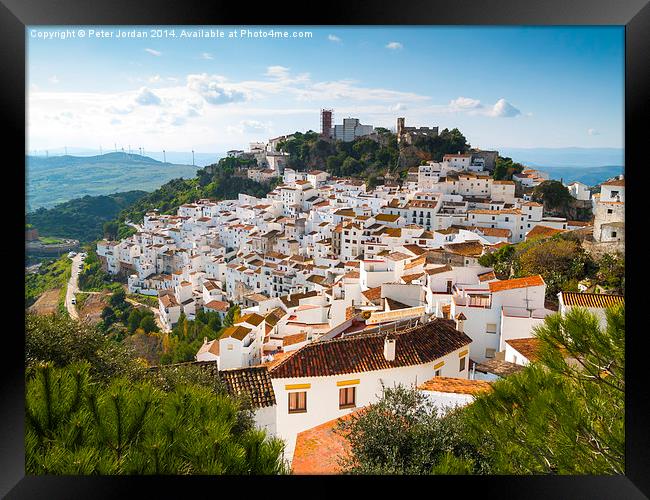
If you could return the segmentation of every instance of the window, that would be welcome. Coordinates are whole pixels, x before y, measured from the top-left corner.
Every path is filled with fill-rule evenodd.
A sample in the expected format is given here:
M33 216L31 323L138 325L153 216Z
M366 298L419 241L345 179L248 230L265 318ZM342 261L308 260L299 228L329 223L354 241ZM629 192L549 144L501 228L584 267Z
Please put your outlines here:
M356 406L356 387L344 387L339 390L339 409L352 408Z
M487 324L486 325L486 333L495 334L496 334L497 330L497 326L498 325L489 323Z
M301 413L306 412L306 394L308 394L304 391L302 392L293 392L288 394L289 408L289 413Z
M485 357L488 358L494 358L496 353L496 349L490 348L486 348L485 353Z
M439 369L435 371L434 376L436 377L440 377L441 375L441 370Z
M463 372L465 370L466 358L464 357L460 359L460 361L459 372Z
M613 212L613 210L612 209L608 209L607 212L607 214L612 214Z
M612 233L612 237L616 237L617 236L617 232L613 231Z

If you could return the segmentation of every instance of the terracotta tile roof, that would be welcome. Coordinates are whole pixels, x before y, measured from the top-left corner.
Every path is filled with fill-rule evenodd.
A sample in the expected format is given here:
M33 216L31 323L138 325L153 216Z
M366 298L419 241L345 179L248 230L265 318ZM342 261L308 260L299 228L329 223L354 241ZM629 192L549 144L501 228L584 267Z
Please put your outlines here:
M220 354L219 343L217 339L216 339L203 344L197 353L197 356L208 352L217 356Z
M240 318L241 319L237 322L240 323L245 323L243 322L250 324L254 326L257 326L264 321L264 317L260 316L260 315L255 313L251 313Z
M614 179L616 180L611 180L603 183L600 185L613 186L625 186L625 180L623 179Z
M341 473L339 462L340 458L347 456L350 450L349 443L345 436L336 431L339 421L350 419L358 410L314 427L298 433L292 461L292 474L318 474L322 475Z
M227 302L217 300L213 300L204 305L204 308L208 308L214 310L222 312L227 312L231 305Z
M233 395L245 395L249 397L254 408L259 408L272 406L276 404L276 400L267 366L262 367L250 367L219 371L219 376L224 383L228 392Z
M494 271L489 271L482 274L477 275L479 282L483 282L493 280L497 279L496 278Z
M524 338L512 339L506 340L507 345L508 344L518 352L527 358L531 362L537 361L539 358L539 350L541 345L541 341L538 338L532 337L530 338Z
M619 295L607 294L584 293L570 292L561 292L562 303L563 302L565 306L574 306L590 308L605 308L620 304L624 306L624 296Z
M307 334L305 333L297 333L299 334L288 335L284 337L283 338L283 344L282 342L283 347L291 345L305 341L307 338Z
M394 334L396 341L395 360L387 361L383 354L385 333L372 334L359 337L351 337L310 343L297 350L295 354L282 362L271 370L271 378L285 378L338 375L417 365L431 362L471 343L470 337L454 328L453 323L436 318L428 323Z
M427 252L428 251L419 246L414 244L410 244L408 245L404 245L404 248L408 250L417 256L421 255Z
M310 292L302 293L293 293L286 296L280 297L280 299L287 308L291 308L299 306L299 300L304 298L313 297L319 294L315 291Z
M400 278L407 283L410 283L415 280L423 276L426 273L421 272L419 273L404 275Z
M536 275L527 277L496 281L488 283L491 292L496 292L513 289L544 285L545 283L541 275Z
M453 269L450 265L446 264L447 265L439 266L440 267L426 269L426 273L429 275L433 275L442 273L447 272L453 271Z
M503 377L522 371L525 367L510 362L493 359L489 359L481 363L476 364L476 370L484 373L488 373Z
M526 239L539 238L547 238L563 232L565 232L565 230L555 228L538 224L526 234Z
M239 340L243 340L248 334L251 330L251 329L245 327L240 325L236 325L225 329L221 335L220 339L231 337Z
M482 255L483 251L483 246L480 242L476 241L467 241L460 243L452 243L444 245L444 249L448 252L464 256L472 256L474 257Z
M375 216L375 220L383 222L396 222L400 217L400 215L392 214L378 214Z
M378 287L370 288L367 290L362 292L362 293L368 300L372 301L379 300L381 297L381 286L376 286Z
M447 377L442 377L438 376L431 379L416 387L421 390L449 393L464 394L469 394L473 395L491 391L492 387L489 382L480 380L471 380L459 378Z

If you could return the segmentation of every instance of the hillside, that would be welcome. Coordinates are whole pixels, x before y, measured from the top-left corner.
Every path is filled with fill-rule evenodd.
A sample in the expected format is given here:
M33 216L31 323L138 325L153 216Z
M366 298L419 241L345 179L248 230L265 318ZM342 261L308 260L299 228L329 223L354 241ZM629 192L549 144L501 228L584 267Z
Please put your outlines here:
M364 178L372 188L387 174L396 177L404 178L409 167L416 166L428 160L440 161L444 154L468 151L470 146L463 134L457 129L443 129L437 138L424 137L418 138L412 146L403 146L398 144L396 135L387 129L377 128L378 136L377 140L365 137L349 142L323 140L318 134L312 131L305 133L296 132L291 139L278 145L278 149L289 154L288 166L297 170L313 169L314 168L324 170L335 176L348 176Z
M103 237L103 224L108 221L114 220L121 211L131 205L147 193L144 191L130 191L110 195L86 196L61 203L52 208L41 208L27 215L27 221L38 230L41 236L47 236L76 239L83 243L93 241Z
M124 191L125 187L133 190L152 191L171 179L194 177L197 167L190 165L181 165L161 162L146 156L122 153L109 153L104 155L83 157L71 156L40 157L26 156L27 188L27 201L26 212L33 211L40 207L51 208L58 204L88 195L93 196L106 195Z

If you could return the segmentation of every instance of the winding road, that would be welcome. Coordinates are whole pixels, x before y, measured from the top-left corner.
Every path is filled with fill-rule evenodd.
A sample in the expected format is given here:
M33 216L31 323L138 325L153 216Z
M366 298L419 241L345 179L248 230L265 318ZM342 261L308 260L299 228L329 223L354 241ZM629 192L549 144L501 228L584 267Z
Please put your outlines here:
M79 266L83 260L82 255L78 254L71 259L72 261L71 275L67 287L65 301L66 308L70 316L75 319L79 319L79 316L75 306L72 301L78 291Z

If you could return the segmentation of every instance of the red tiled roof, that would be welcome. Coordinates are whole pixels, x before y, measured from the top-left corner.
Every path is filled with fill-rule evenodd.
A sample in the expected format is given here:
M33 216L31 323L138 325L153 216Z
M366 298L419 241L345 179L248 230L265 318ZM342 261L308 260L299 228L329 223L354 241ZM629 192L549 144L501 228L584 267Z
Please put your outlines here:
M253 407L256 408L272 406L276 404L276 400L267 366L262 367L250 367L219 371L219 376L224 383L228 392L233 395L245 395L249 396Z
M541 275L532 276L507 280L497 281L488 283L491 292L495 292L513 289L544 285L545 283Z
M312 343L303 346L294 355L282 362L271 370L271 378L285 378L339 375L417 365L431 362L471 343L470 337L454 328L450 322L437 318L427 323L392 335L396 340L395 359L391 361L386 360L383 354L385 333L372 334L361 337L350 337Z
M538 338L533 337L529 338L519 338L506 340L507 345L508 344L518 352L524 356L530 361L533 362L539 359L539 350L541 345L541 341Z
M298 433L292 463L292 474L336 474L341 472L339 459L349 453L349 443L345 436L335 431L339 421L351 419L355 411L337 419L334 419L312 428Z
M492 387L489 382L481 380L471 380L459 378L437 376L431 379L418 386L418 389L423 390L439 392L463 394L469 394L473 395L491 391Z
M620 304L624 305L624 296L619 295L607 294L584 293L570 292L561 292L562 300L565 306L574 306L590 308L605 308Z

